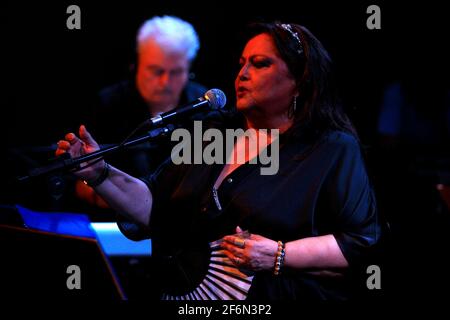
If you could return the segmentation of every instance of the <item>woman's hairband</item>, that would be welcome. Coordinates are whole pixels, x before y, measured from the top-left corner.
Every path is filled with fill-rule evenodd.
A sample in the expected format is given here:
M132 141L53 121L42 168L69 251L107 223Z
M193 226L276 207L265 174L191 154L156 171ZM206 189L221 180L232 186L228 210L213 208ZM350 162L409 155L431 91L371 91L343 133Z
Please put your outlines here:
M303 51L303 46L299 36L297 32L293 30L291 25L289 24L279 24L279 26L290 33L296 40L298 44L299 48L297 51L300 55Z

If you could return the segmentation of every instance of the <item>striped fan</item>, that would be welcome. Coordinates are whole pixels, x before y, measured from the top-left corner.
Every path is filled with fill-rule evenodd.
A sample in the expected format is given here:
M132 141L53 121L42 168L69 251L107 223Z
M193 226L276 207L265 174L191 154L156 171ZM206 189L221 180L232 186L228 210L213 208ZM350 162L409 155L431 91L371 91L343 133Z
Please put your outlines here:
M184 295L178 295L162 294L162 300L245 300L253 279L253 273L247 270L241 268L237 268L225 254L220 245L223 240L222 239L209 243L209 247L211 251L207 273L203 279L197 287Z

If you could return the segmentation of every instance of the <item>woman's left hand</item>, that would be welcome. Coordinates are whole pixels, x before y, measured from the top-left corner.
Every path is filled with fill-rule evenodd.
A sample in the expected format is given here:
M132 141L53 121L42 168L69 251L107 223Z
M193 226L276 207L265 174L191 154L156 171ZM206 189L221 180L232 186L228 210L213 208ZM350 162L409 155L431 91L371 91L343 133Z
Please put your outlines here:
M269 270L273 270L275 264L275 260L278 248L277 242L259 235L252 234L247 238L239 237L239 235L230 235L223 238L222 248L224 249L224 252L233 263L237 266L256 271ZM242 231L238 226L235 231L240 234Z

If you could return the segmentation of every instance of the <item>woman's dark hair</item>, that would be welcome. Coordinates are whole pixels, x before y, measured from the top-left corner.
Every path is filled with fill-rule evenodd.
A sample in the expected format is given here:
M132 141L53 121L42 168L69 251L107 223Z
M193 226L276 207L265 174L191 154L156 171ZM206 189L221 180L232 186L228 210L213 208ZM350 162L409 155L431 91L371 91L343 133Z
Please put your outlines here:
M254 23L250 25L246 34L247 41L260 33L265 33L271 36L280 55L287 65L291 73L295 78L300 95L297 99L297 108L293 114L294 119L293 132L302 129L315 136L330 129L343 131L352 134L357 138L357 133L344 111L338 98L331 71L331 59L328 53L317 38L306 28L297 24L284 24L276 23Z

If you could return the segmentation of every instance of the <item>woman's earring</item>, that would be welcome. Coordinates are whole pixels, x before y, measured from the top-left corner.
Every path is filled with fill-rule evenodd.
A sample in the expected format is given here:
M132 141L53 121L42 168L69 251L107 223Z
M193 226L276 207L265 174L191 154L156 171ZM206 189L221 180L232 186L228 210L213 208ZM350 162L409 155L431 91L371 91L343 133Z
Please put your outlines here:
M288 114L288 118L293 118L295 115L297 107L297 97L299 96L294 96L293 103L292 103L290 108L289 109Z

